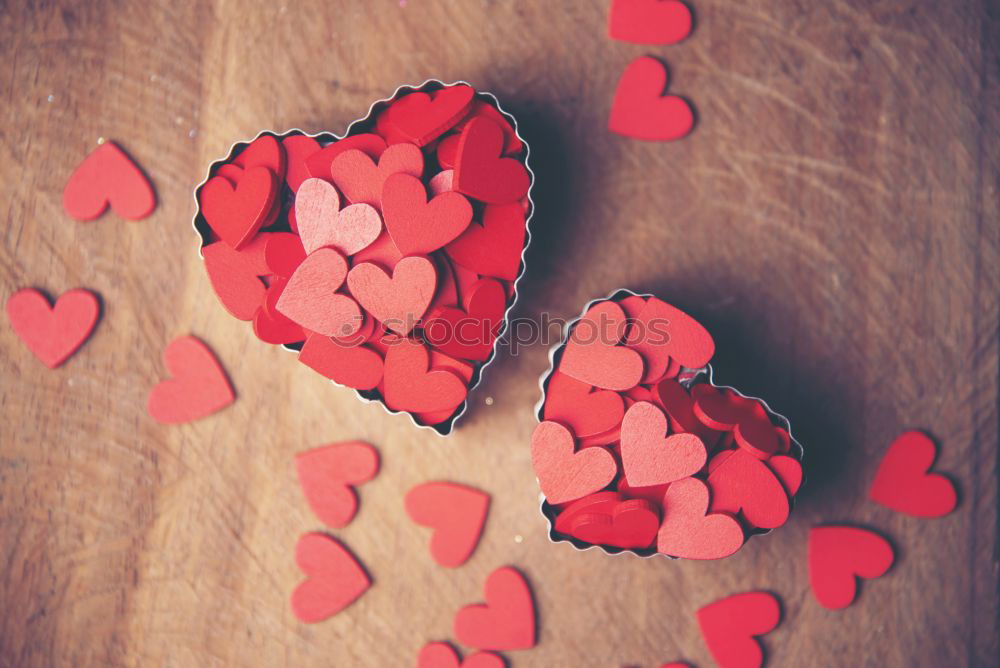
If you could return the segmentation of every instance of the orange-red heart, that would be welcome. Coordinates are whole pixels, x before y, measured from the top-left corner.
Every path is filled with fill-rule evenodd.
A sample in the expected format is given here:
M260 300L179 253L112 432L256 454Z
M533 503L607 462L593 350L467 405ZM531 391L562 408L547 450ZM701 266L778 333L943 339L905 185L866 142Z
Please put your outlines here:
M190 422L218 411L232 403L235 396L226 374L213 353L204 343L192 336L183 336L172 341L165 350L163 357L166 368L174 377L155 386L150 393L147 404L148 413L159 422L170 424Z
M448 192L435 196L428 202L426 187L417 177L403 173L390 175L384 182L381 203L386 227L395 245L403 255L428 254L448 244L465 231L472 218L472 207L464 196L456 192Z
M353 266L347 279L349 291L361 305L387 328L402 335L408 334L417 324L429 305L434 295L437 279L437 274L433 264L427 257L412 256L401 259L394 267L391 277L376 264L366 262Z
M100 305L96 294L84 289L75 289L62 293L52 307L43 293L33 289L22 289L10 296L6 303L7 316L15 332L39 360L50 368L56 368L72 355L88 338L96 325L100 314Z
M220 238L236 250L252 239L271 213L278 190L278 182L273 172L263 166L256 166L246 170L239 182L235 187L225 177L217 176L210 179L201 189L198 194L201 210L207 223Z
M368 443L361 441L348 441L324 446L300 453L294 459L299 482L308 503L318 518L328 526L341 528L349 524L357 512L358 500L355 486L370 481L378 473L379 459L377 450Z
M531 454L532 464L543 494L550 504L558 504L575 500L604 488L612 481L617 473L617 464L609 452L602 447L588 447L577 451L573 435L566 427L552 421L543 421L535 428L531 440Z
M564 350L559 367L560 371L582 382L605 389L622 391L630 389L640 382L644 370L642 358L635 350L618 344L625 334L626 318L622 308L612 301L605 301L592 306L576 324Z
M512 567L506 566L493 571L487 579L484 589L486 604L474 604L463 607L456 615L454 621L454 634L460 643L477 649L498 650L530 649L535 643L535 611L530 588L522 575Z
M683 433L667 436L667 418L661 410L650 402L636 402L625 412L621 428L621 456L625 475L632 486L645 487L673 482L697 473L706 464L707 452L702 441L695 434Z
M337 293L347 274L347 262L337 250L330 248L321 248L308 256L298 267L289 279L276 303L277 311L305 329L327 336L346 337L358 331L364 319L357 302L349 296Z
M744 533L738 522L728 514L715 512L709 513L709 488L704 482L696 478L686 478L670 484L663 500L663 518L657 540L657 551L673 556L694 559L719 559L735 553L744 543Z
M295 557L299 568L308 576L294 591L291 598L291 607L297 618L306 623L319 622L339 612L361 596L371 586L371 580L353 555L340 543L328 535L313 532L303 535L297 543Z
M414 487L407 494L404 500L405 509L410 518L419 525L430 527L433 531L430 548L433 559L437 564L449 568L460 566L468 560L475 548L484 526L490 503L490 496L477 489L448 482L429 482Z
M429 370L428 350L422 343L410 339L402 338L389 344L385 355L384 388L385 403L392 410L409 411L418 413L435 411L457 406L464 401L468 388L458 375L447 369Z
M97 219L109 206L120 216L130 220L139 220L148 216L155 209L156 198L151 184L140 168L113 142L108 141L94 149L74 171L63 192L63 208L74 219L85 221Z
M470 121L462 131L457 150L454 171L454 186L457 191L488 204L504 204L517 201L526 196L530 185L530 177L523 163L515 159L502 157L505 142L503 130L497 123L481 116Z

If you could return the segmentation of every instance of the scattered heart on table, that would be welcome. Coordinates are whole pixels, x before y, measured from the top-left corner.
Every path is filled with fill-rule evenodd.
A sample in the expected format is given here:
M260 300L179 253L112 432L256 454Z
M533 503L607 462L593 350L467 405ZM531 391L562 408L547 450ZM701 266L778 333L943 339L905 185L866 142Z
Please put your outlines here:
M174 376L156 385L149 394L147 405L148 413L159 422L169 424L190 422L208 416L233 403L235 396L226 373L211 350L203 342L192 336L182 336L172 341L165 350L163 357L166 368Z
M848 607L854 600L857 593L857 578L871 579L880 577L886 573L894 562L894 552L889 541L880 535L867 529L848 526L822 526L812 528L809 533L808 558L810 583L815 597L823 607L833 610Z
M109 206L117 215L129 220L141 220L152 212L156 204L156 197L149 179L124 151L113 142L106 141L91 152L73 172L63 191L63 207L67 214L76 220L89 221L100 217Z
M85 289L70 290L59 296L54 305L50 305L48 298L38 290L26 288L18 291L9 297L6 303L6 312L12 327L17 335L40 361L50 368L58 367L83 345L94 329L100 316L100 301L94 293Z
M454 636L463 645L485 650L506 650L529 649L534 646L536 636L534 603L530 587L520 572L508 565L493 571L487 579L484 590L486 600L485 604L474 604L466 606L459 610L454 619Z
M377 450L370 444L360 441L350 441L318 447L296 455L295 464L297 475L304 494L313 511L327 526L341 528L350 523L357 511L358 501L355 486L372 480L378 472L379 458Z
M614 97L608 123L609 131L632 138L650 141L666 141L679 139L690 132L694 124L694 116L690 106L684 98L674 95L664 94L668 80L667 68L658 60L649 56L636 59L626 68L619 81Z
M761 401L712 384L709 363L715 349L711 335L693 317L657 298L620 291L609 298L592 302L570 329L564 342L552 352L553 366L543 380L543 398L531 444L532 464L545 500L542 507L555 540L572 540L577 548L599 545L612 549L693 559L720 559L736 552L748 537L785 524L802 481L801 448L790 439L785 418L771 412Z
M375 104L369 116L350 125L347 136L263 133L251 142L237 143L228 159L213 164L206 182L195 191L199 207L195 223L203 241L202 254L212 287L228 313L251 323L259 339L300 351L299 360L333 381L357 390L363 399L381 401L390 411L409 412L418 423L448 434L483 366L491 360L515 295L514 284L523 271L522 254L527 243L531 176L526 164L527 147L517 135L512 118L500 110L494 98L463 84L428 82L417 89L401 89L394 98Z
M407 514L416 523L433 529L430 550L435 563L448 568L455 568L466 562L475 549L485 524L491 497L482 491L467 486L446 482L429 482L414 487L407 494L404 501Z
M719 666L762 666L765 654L756 636L765 635L777 627L781 618L781 607L776 595L763 591L752 591L729 596L698 609L697 618L704 642Z
M901 434L890 445L880 464L869 490L869 497L878 503L896 511L922 518L937 518L948 514L956 508L958 498L954 483L944 474L930 472L937 454L936 443L923 431L911 430Z
M339 612L360 597L372 584L369 576L351 553L339 542L327 535L317 532L304 534L296 544L295 560L306 577L291 594L291 607L296 617L306 623L319 622Z

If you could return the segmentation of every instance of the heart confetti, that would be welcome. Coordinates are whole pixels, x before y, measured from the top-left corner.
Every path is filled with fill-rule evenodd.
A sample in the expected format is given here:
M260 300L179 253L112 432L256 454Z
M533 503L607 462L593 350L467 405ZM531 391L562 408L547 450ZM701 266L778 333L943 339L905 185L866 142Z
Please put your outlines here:
M251 142L237 143L228 159L214 163L205 182L195 191L199 208L195 221L211 286L230 315L253 324L254 333L264 341L301 351L298 359L336 383L354 388L364 400L379 400L392 412L410 412L415 422L448 434L503 332L520 274L532 206L528 193L533 178L526 165L527 147L493 97L463 84L445 85L431 80L416 89L400 89L395 97L375 104L368 117L352 124L348 136L263 133ZM412 380L425 390L446 389L438 396L406 386ZM421 367L413 342L423 348L427 366ZM388 354L397 344L408 348L402 354Z
M616 90L608 123L609 130L617 134L632 138L650 141L667 141L679 139L690 132L694 124L694 115L687 101L678 96L663 94L667 86L668 76L666 68L659 60L646 56L633 61L621 76Z
M459 610L454 619L454 636L464 645L485 650L508 650L529 649L535 645L536 632L535 623L535 609L531 591L526 580L517 570L508 565L493 571L487 579L484 589L486 604L471 604Z
M868 579L878 578L885 574L894 562L894 552L888 540L878 534L866 529L847 526L822 526L812 528L809 534L808 557L810 582L814 595L822 606L832 610L845 608L854 601L857 591L857 577Z
M411 519L419 525L431 527L434 531L430 547L433 560L440 565L449 568L460 566L468 560L477 545L485 523L490 503L490 496L474 488L447 482L430 482L415 487L408 492L405 498L405 508Z
M781 618L781 607L776 595L763 591L752 591L729 596L698 609L697 620L705 643L716 662L723 668L759 667L763 664L764 654L759 642L755 637L769 633L777 627Z
M930 472L937 454L937 447L933 440L924 432L912 430L903 433L895 439L884 456L869 491L869 497L876 502L893 510L921 518L937 518L949 514L957 506L957 492L951 480L942 474Z
M709 363L715 349L711 335L693 317L655 297L621 290L609 298L592 302L569 330L565 341L552 352L553 367L542 379L543 395L531 444L532 462L543 495L542 514L549 520L552 540L569 540L581 550L595 544L614 552L626 549L645 556L657 553L687 559L719 559L737 552L747 538L785 524L802 481L802 448L791 440L785 419L775 414L760 401L712 384Z
M354 486L374 479L379 467L378 451L370 444L359 441L351 441L324 446L298 454L294 460L300 484L310 506L320 520L330 527L342 528L351 522L357 510L358 500Z
M39 360L49 368L57 368L83 345L94 329L100 315L100 304L97 296L88 290L76 289L64 292L52 306L45 295L38 290L26 288L18 291L9 297L6 303L7 316L15 332Z
M371 586L371 580L354 556L339 542L327 535L313 532L303 535L297 543L295 557L299 567L308 577L292 592L291 607L297 618L306 623L323 621L344 609L364 593Z
M150 393L147 405L148 413L159 422L168 424L185 423L200 419L220 410L233 402L235 397L227 375L213 353L203 342L192 336L183 336L172 341L167 347L163 355L166 368L174 377L157 384Z
M128 220L140 220L148 216L155 208L156 198L152 186L143 171L113 142L108 141L95 148L72 174L63 192L63 206L66 213L76 220L85 221L94 220L103 214L109 205L116 214Z

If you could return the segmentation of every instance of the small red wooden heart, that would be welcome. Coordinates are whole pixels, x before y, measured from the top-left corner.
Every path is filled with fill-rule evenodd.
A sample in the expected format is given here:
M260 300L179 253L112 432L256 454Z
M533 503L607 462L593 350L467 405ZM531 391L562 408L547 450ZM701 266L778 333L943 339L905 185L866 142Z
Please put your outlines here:
M231 163L246 170L256 167L264 167L273 173L279 183L285 178L287 163L285 151L281 144L273 135L261 135L244 148L233 160Z
M202 252L207 272L214 290L223 306L233 317L245 321L252 320L265 299L266 288L253 267L253 261L244 254L221 241L203 247Z
M205 417L231 404L235 397L227 375L210 349L194 336L183 336L172 341L165 350L163 358L166 368L174 377L157 384L150 393L147 404L148 413L159 422L167 424L185 423Z
M387 147L386 143L383 138L376 134L366 133L346 137L330 144L306 158L305 162L307 171L311 177L327 179L331 178L331 167L334 160L343 153L350 150L358 150L367 155L374 161L378 160Z
M505 668L507 663L499 656L491 652L477 652L460 661L459 655L450 644L443 642L434 642L426 645L422 648L417 661L417 668Z
M359 390L369 390L375 388L383 380L384 360L378 353L367 346L340 342L329 337L314 333L308 335L298 357L299 361L336 383Z
M878 578L885 574L893 564L894 556L891 544L883 537L867 529L845 526L822 526L812 528L809 534L808 557L810 582L814 596L823 607L833 610L845 608L853 602L857 594L857 577L868 579Z
M355 265L348 274L347 281L350 292L364 308L390 330L403 335L408 334L416 325L427 309L434 295L437 282L435 266L428 258L421 256L412 256L401 259L394 267L391 278L385 271L375 264L367 262Z
M668 79L667 70L659 60L648 56L639 58L630 64L620 78L615 94L608 125L610 132L637 139L655 141L663 141L679 139L690 132L694 123L694 115L689 105L683 98L672 95L663 95Z
M638 351L646 362L646 371L641 382L648 383L658 381L667 370L670 360L674 359L687 368L701 368L709 362L715 351L714 341L706 329L691 316L655 297L650 297L637 315L626 341L627 345Z
M400 133L419 146L426 145L450 129L467 114L472 105L474 92L469 85L455 85L440 89L431 95L416 92L406 96L387 110L387 121Z
M324 534L315 532L302 535L296 546L296 563L307 577L294 591L291 598L291 607L297 618L306 623L315 623L328 618L344 609L362 595L371 586L371 580L354 556L339 542Z
M337 250L330 248L321 248L308 256L298 267L289 279L276 304L278 312L308 330L327 336L347 337L358 331L364 319L357 302L349 296L337 293L347 274L347 262Z
M543 494L550 504L558 504L575 500L604 488L612 481L617 473L617 464L609 452L601 447L590 447L575 451L574 435L565 427L555 422L543 421L535 428L531 440L531 452L532 464Z
M378 160L377 166L371 157L363 151L356 149L347 150L338 155L331 164L329 176L340 191L351 203L365 203L380 209L384 183L386 179L394 174L401 173L417 177L422 175L424 164L423 155L417 146L410 144L396 144L386 149Z
M405 497L404 504L409 517L419 525L429 527L434 530L430 545L431 555L436 563L447 568L455 568L466 562L476 547L484 526L490 503L490 496L482 491L467 486L446 482L429 482L412 488Z
M597 390L590 385L579 381L559 371L554 371L550 377L545 389L545 400L543 408L543 419L565 424L580 438L604 433L620 424L624 413L624 404L621 396L614 391Z
M346 255L353 255L371 244L382 232L382 220L377 210L368 204L353 204L340 210L340 199L335 187L323 179L311 178L304 181L296 194L295 207L298 232L306 254L329 245Z
M424 324L424 334L427 342L442 352L457 358L479 361L486 361L493 352L493 345L497 334L503 325L506 306L506 294L502 285L493 279L482 279L470 287L466 310L449 307L441 307L430 313Z
M297 234L286 232L275 232L267 235L264 251L264 260L267 271L275 277L289 278L305 259L306 253L302 241ZM256 238L262 238L262 234ZM253 242L247 246L252 246Z
M308 158L322 150L319 144L314 138L304 135L292 135L284 138L281 143L287 157L287 168L285 178L287 184L292 192L297 192L303 182L311 176L307 164ZM328 168L323 174L329 174Z
M558 370L582 382L605 389L623 391L631 389L640 382L644 370L642 357L630 348L618 345L625 333L626 318L622 308L612 301L605 301L592 306L576 324L564 350Z
M140 168L113 142L108 141L94 149L74 171L66 185L63 194L63 206L66 213L76 220L87 221L96 219L110 206L119 216L131 220L139 220L148 216L155 208L156 198L151 184Z
M670 419L671 429L675 431L691 433L698 435L709 449L713 449L719 439L720 433L704 424L697 416L694 411L695 403L688 391L675 380L671 379L666 379L657 384L654 394L654 398L665 411Z
M729 514L709 512L709 488L704 482L696 478L686 478L670 484L663 500L663 518L657 540L657 551L668 555L692 559L719 559L735 553L744 543L744 533L738 522Z
M54 305L50 306L48 299L38 290L26 288L18 291L9 297L6 303L7 316L15 332L37 358L49 368L56 368L71 356L89 337L96 325L100 314L100 304L96 295L85 288L70 290L59 296Z
M780 480L786 491L790 497L794 497L801 485L803 478L803 472L801 462L788 455L777 455L767 460L766 464L775 474Z
M777 627L781 618L780 603L775 595L762 591L752 591L729 596L698 609L697 618L703 639L713 657L719 665L724 667L735 666L762 666L764 659L763 650L755 637L769 633Z
M448 244L465 231L472 219L472 206L464 196L456 192L447 192L427 200L426 188L418 178L404 173L397 173L386 178L383 187L381 201L386 227L394 243L403 255L428 254Z
M233 187L226 178L218 176L211 178L201 189L198 194L202 214L210 227L226 243L237 249L251 240L271 213L278 189L278 182L273 172L261 165L246 170L237 186Z
M668 430L666 417L660 409L648 402L639 402L632 405L625 413L621 428L621 454L624 472L632 486L645 487L670 483L695 474L706 464L707 452L702 441L694 434L682 433L664 437Z
M930 472L937 454L936 444L928 435L920 431L913 430L904 432L895 439L884 456L869 491L869 497L874 501L893 510L917 517L928 518L942 517L953 511L957 504L957 493L953 482L943 474Z
M739 396L731 390L726 390L707 384L698 384L692 388L691 395L695 402L694 412L703 423L712 428L732 432L736 442L750 454L764 461L780 451L782 447L777 431L761 404L751 399Z
M678 0L612 0L609 18L609 35L612 39L639 44L671 44L681 41L690 34L693 21L691 11L685 3Z
M457 150L454 171L454 186L456 190L480 201L490 204L504 204L517 201L526 196L530 185L530 177L524 165L519 160L502 157L505 140L503 131L497 123L481 116L470 121L462 131Z
M569 533L584 542L628 549L639 549L648 548L656 539L660 523L658 514L654 505L644 499L631 499L618 502L610 513L580 513L573 521Z
M710 463L708 482L712 492L711 511L736 514L742 510L743 517L754 527L769 529L781 526L788 518L790 510L788 494L778 477L765 463L739 448L731 452L723 452L716 455L722 461L714 466Z
M521 265L521 258L526 232L524 211L519 203L502 205L485 205L482 217L482 224L473 222L463 233L446 247L446 251L454 262L480 274L512 281L516 278Z
M428 350L421 342L402 338L389 344L385 356L384 383L384 397L386 405L392 410L409 411L418 413L431 412L457 406L463 402L467 394L467 387L458 375L447 369L429 370Z
M360 441L348 441L324 446L297 454L295 458L295 465L301 488L312 510L323 523L332 527L341 528L349 524L357 512L358 500L354 487L374 479L379 467L378 451L370 444Z
M493 571L487 579L484 589L486 603L468 605L459 610L454 619L454 636L464 645L479 649L496 650L530 649L535 643L535 610L530 588L522 575L512 567L506 566Z

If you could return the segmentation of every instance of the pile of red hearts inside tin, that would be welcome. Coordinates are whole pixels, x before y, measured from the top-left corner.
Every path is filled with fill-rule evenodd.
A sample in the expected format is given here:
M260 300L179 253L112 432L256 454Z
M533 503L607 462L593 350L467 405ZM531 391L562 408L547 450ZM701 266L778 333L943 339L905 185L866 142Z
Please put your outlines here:
M493 351L520 275L531 206L528 197L531 177L526 165L527 148L492 96L477 94L470 86L429 83L416 90L402 90L391 100L374 105L368 117L352 124L346 136L263 133L253 141L235 146L228 160L213 164L208 180L198 189L196 226L204 241L202 253L213 288L226 309L236 318L253 322L254 333L263 341L299 350L299 360L335 382L358 390L363 398L381 400L389 410L410 412L416 421L447 433Z
M760 401L712 384L709 363L715 348L708 331L690 316L655 297L621 291L607 300L593 302L571 329L568 340L554 352L553 368L543 382L543 398L531 444L533 466L545 499L541 510L551 523L551 538L570 541L580 549L599 544L613 552L627 549L644 556L658 552L669 556L696 559L722 558L736 552L750 535L775 528L786 522L802 479L802 448L791 439L787 422Z

